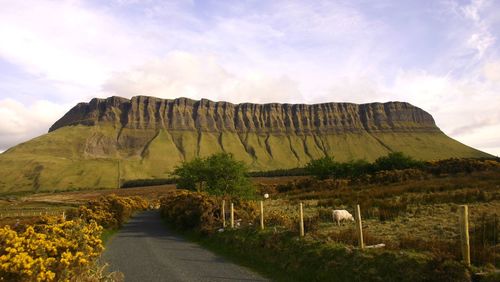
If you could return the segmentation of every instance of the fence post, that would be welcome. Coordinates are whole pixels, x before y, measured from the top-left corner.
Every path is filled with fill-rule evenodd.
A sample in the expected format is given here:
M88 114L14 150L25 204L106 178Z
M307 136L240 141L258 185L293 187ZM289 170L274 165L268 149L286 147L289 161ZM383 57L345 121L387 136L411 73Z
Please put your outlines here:
M62 220L65 221L66 219L65 211L63 211L62 214Z
M304 235L304 228L303 211L303 205L304 204L300 203L300 211L299 209L300 215L300 236L303 237Z
M225 208L225 200L222 200L222 205L221 209L222 219L223 228L227 227L226 226Z
M364 249L363 233L362 228L362 222L361 218L360 205L356 205L355 214L356 223L357 227L358 235L358 240L360 249Z
M264 213L263 202L261 199L260 204L260 222L261 230L264 230Z
M231 203L230 208L230 224L231 228L234 228L234 205L235 204Z
M468 266L471 264L470 257L470 250L469 233L468 212L468 206L466 205L461 205L460 208L459 218L460 224L461 244L463 260Z

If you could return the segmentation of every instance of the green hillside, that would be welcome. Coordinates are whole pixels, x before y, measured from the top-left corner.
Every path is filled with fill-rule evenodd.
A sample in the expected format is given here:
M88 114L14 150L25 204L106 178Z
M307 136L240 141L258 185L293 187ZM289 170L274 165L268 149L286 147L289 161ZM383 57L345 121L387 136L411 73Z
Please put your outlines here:
M167 177L172 168L182 161L223 151L232 153L238 159L247 163L252 170L269 170L302 166L313 159L328 155L333 156L340 161L363 158L370 161L391 151L400 151L421 160L431 160L455 157L489 157L489 155L460 143L439 132L403 132L371 133L366 131L357 133L329 134L310 133L306 134L286 133L261 134L253 132L241 133L226 131L216 132L156 129L137 129L119 128L112 124L90 125L65 126L12 148L0 155L0 192L43 191L107 188L117 188L120 181L143 178Z

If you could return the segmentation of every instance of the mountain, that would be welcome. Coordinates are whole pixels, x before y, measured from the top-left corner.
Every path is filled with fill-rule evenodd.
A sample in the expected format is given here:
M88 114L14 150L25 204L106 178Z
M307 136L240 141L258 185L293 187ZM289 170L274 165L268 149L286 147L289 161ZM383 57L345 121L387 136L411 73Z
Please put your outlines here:
M418 159L426 160L456 157L489 157L490 155L464 145L446 136L436 125L430 114L408 103L398 102L359 104L346 103L300 104L263 104L216 102L204 99L199 101L183 98L173 100L142 96L130 98L110 97L106 99L93 99L88 103L79 103L54 124L46 134L16 146L0 155L0 191L35 191L98 188L117 188L121 181L142 178L167 177L172 168L182 161L223 151L232 153L238 159L247 163L252 170L267 170L302 166L312 159L330 155L341 161L362 158L371 161L392 151L401 151Z

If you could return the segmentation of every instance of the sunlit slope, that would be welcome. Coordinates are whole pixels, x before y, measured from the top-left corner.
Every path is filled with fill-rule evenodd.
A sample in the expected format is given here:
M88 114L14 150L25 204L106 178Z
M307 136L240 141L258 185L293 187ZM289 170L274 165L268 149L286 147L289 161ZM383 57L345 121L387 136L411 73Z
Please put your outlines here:
M253 170L268 170L303 166L312 159L328 155L333 156L340 161L356 159L365 159L371 161L391 151L401 151L418 159L427 160L441 159L453 157L486 157L490 155L459 143L440 132L424 133L401 132L397 133L371 133L367 132L335 134L298 134L292 133L264 134L252 133L189 131L170 131L163 129L122 129L111 125L88 126L80 125L62 127L52 132L18 145L0 155L0 192L43 191L107 188L115 188L125 180L143 178L168 177L171 170L183 160L189 160L197 156L206 156L218 152L228 152L246 163Z

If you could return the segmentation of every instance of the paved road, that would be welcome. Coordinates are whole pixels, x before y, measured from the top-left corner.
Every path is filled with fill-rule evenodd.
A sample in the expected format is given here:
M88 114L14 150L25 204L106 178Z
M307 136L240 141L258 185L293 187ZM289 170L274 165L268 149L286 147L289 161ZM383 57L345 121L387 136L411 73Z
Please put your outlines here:
M109 241L102 259L110 264L110 270L123 272L125 276L125 281L230 281L268 281L268 280L245 268L234 264L202 248L197 244L186 241L170 232L160 218L158 212L148 211L137 215L133 218L114 236Z

